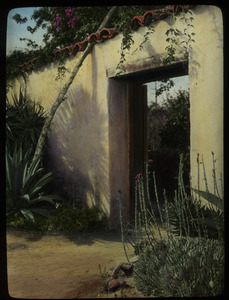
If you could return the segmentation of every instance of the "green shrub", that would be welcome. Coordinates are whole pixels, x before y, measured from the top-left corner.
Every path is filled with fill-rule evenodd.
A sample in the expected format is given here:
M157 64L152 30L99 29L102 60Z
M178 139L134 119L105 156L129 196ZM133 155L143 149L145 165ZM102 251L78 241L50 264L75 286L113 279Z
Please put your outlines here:
M64 207L60 206L56 211L52 219L50 219L50 224L49 229L54 230L58 232L75 232L90 231L94 229L103 228L107 226L107 220L105 216L101 214L99 210L95 207L91 208L86 207L78 208L74 208Z
M165 189L168 196L173 196L174 191L177 187L175 178L176 178L178 171L179 158L177 154L180 153L184 153L183 159L185 163L184 168L184 177L185 185L189 185L190 159L190 113L189 92L181 89L173 95L168 94L162 104L153 103L149 106L148 113L148 139L147 137L148 145L148 150L150 154L150 158L155 162L149 167L156 172L157 178L157 187L159 192L163 193L163 189ZM168 87L168 91L172 85L173 87L173 80L169 79L167 85L161 84L156 93L162 94ZM149 190L153 195L153 188Z
M34 231L45 232L49 230L49 225L50 219L42 217L42 216L38 214L34 215L34 222L31 221L31 220L24 218L21 214L17 213L9 215L8 215L6 219L7 226L8 226L21 230L30 231Z
M108 222L106 217L95 207L91 208L86 207L76 208L67 207L59 206L58 208L53 210L50 218L45 218L39 215L34 216L35 221L34 223L24 218L18 214L7 216L7 225L15 227L19 229L28 230L33 230L45 232L66 233L82 232L87 231L91 231L95 229L103 229L108 226Z
M224 247L223 243L217 240L198 238L173 237L167 241L163 240L155 241L141 252L134 266L134 275L136 286L143 294L148 296L165 297L206 297L219 295L223 292L224 284Z
M190 119L189 112L190 108L189 97L189 92L185 90L178 90L175 96L168 96L162 107L166 114L166 121L161 131L160 132L160 136L161 140L160 147L161 148L170 152L177 153L189 153L190 137ZM188 160L186 162L188 165Z

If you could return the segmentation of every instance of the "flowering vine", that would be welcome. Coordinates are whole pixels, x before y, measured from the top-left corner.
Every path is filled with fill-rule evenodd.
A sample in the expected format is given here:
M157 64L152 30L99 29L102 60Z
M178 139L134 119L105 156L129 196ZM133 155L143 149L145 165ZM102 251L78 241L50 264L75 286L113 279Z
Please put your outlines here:
M72 9L65 9L65 12L66 16L70 17L69 16L71 15L72 11Z
M74 17L70 19L67 23L69 26L69 27L74 28L75 26L76 17Z
M57 33L58 31L59 33L61 26L61 22L63 27L66 23L68 26L69 27L74 28L76 24L77 18L77 16L75 16L74 17L73 12L75 8L67 8L69 9L64 9L64 15L62 12L62 17L58 14L57 13L54 19L54 22L53 26Z
M56 14L56 17L54 18L54 22L53 26L58 33L60 28L61 19L59 15L60 14Z

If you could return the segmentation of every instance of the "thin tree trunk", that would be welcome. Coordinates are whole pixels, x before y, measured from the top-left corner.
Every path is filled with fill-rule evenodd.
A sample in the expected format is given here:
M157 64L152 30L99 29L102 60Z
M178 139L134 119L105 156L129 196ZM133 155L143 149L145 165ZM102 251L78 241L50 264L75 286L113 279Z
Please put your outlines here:
M83 53L82 57L78 63L75 67L68 81L64 86L53 104L47 117L38 140L35 152L33 157L33 161L40 155L43 149L45 141L45 139L48 133L49 128L57 110L61 103L65 100L64 98L75 77L88 54L90 53L93 48L94 44L92 43L87 45L87 47ZM106 27L111 18L118 8L118 6L113 6L109 11L102 22L97 31L99 31L105 27Z

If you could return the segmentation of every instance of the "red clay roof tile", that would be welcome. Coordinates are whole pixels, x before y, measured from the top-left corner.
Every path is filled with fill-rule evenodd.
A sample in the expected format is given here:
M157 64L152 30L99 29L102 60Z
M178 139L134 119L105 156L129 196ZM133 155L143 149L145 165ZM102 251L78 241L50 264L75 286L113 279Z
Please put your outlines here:
M97 32L93 33L89 36L87 41L84 41L76 43L75 44L61 49L57 49L54 53L54 57L56 60L57 55L61 53L62 52L68 52L69 55L71 55L75 52L82 51L84 51L88 43L100 43L107 39L114 37L117 33L117 30L114 28L103 28L103 29Z
M34 58L29 61L25 63L18 66L21 72L29 71L33 69L33 66L34 62L39 58Z
M117 34L117 30L114 28L103 28L103 29L95 33L92 33L88 38L88 42L91 43L100 43L104 41L106 39L112 38Z
M191 5L172 5L168 7L167 8L151 10L145 12L144 15L140 16L136 16L132 18L131 23L131 28L132 30L136 30L141 26L146 26L152 21L153 17L157 20L161 20L165 18L175 12L177 12L183 9L187 9L193 6Z
M84 51L88 43L88 41L81 41L83 42L78 42L73 45L69 46L65 46L67 47L61 49L57 49L54 53L54 57L56 60L57 55L61 53L62 52L66 52L70 55L69 56L73 54L75 51L75 53L79 51Z

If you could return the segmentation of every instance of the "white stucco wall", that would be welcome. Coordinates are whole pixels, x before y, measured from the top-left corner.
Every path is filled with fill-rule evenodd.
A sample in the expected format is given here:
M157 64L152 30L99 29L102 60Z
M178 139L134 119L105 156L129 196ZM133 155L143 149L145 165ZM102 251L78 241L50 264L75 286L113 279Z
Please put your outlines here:
M97 205L108 215L117 214L117 209L113 209L116 199L115 191L119 189L123 191L128 200L128 153L129 149L128 134L122 135L122 129L128 131L128 105L119 105L111 107L110 98L114 102L116 95L125 102L127 92L125 85L112 85L110 77L114 77L119 70L115 70L120 59L122 35L118 34L113 38L102 43L94 46L92 53L88 55L67 94L67 100L61 104L54 118L48 140L50 158L50 162L65 178L66 186L75 196L84 198L89 205ZM218 179L223 170L223 36L222 15L220 9L215 6L197 6L192 9L194 40L189 56L190 96L191 142L191 174L193 186L196 187L197 174L196 161L197 154L203 155L207 174L209 179L209 188L213 193L211 150L215 155ZM144 39L147 28L143 26L133 33L134 44L126 54L125 71L121 74L130 74L140 70L149 70L162 65L162 59L166 54L165 49L167 45L165 31L170 28L184 29L184 21L179 18L175 21L170 17L155 24L155 31L149 35L148 41L143 44L143 48L139 51L139 46ZM57 63L51 64L31 73L27 79L27 93L30 97L38 102L48 111L63 86L67 81L70 73L82 54L78 53L75 57L69 58L66 62L67 73L64 78L56 81L57 69ZM10 98L13 93L18 92L20 87L25 88L23 78L17 78L12 82L13 88L9 90L8 97ZM120 139L121 147L114 144L112 139ZM120 120L116 132L114 129L116 120ZM111 145L118 153L111 153ZM120 168L114 168L114 164L120 164ZM201 181L201 189L204 189L204 181ZM178 53L177 60L182 57ZM113 216L115 221L118 216ZM122 119L117 118L122 115Z
M191 173L193 186L197 189L197 174L196 161L197 153L199 153L201 162L203 157L208 179L209 191L214 192L212 173L212 150L216 161L216 172L218 180L218 186L221 192L221 185L220 176L223 175L223 98L224 100L223 90L223 23L221 10L214 6L199 6L194 12L194 19L193 23L196 35L192 51L190 53L189 67L190 85L190 111L191 133ZM200 189L205 191L205 182L201 181ZM203 178L202 164L200 167L201 171L200 176Z

